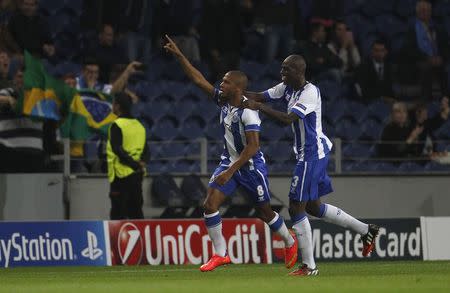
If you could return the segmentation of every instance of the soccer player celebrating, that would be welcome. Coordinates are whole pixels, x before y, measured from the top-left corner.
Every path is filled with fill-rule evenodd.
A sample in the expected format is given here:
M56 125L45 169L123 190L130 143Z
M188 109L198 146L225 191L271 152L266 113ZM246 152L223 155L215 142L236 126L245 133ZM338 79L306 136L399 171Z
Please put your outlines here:
M295 232L298 240L302 258L302 264L290 274L303 276L314 275L318 273L313 254L312 233L310 224L306 213L324 220L341 226L345 228L349 228L362 235L363 249L362 254L367 257L374 248L375 239L380 228L373 224L365 224L333 205L321 203L320 197L333 192L331 182L327 172L327 165L332 144L322 131L321 112L321 98L319 89L305 79L306 62L301 55L290 55L282 62L281 71L282 82L271 89L258 93L246 92L247 100L243 102L243 106L249 109L258 110L273 118L291 126L294 134L294 142L293 149L296 156L297 162L292 179L289 193L290 205L289 211ZM287 113L276 111L263 103L274 99L284 99L287 104Z
M282 218L271 209L266 166L264 158L259 146L259 140L260 120L258 112L250 109L243 109L239 107L244 99L243 94L248 82L245 74L239 71L231 71L225 74L220 85L220 89L215 89L204 77L188 60L170 38L166 36L168 42L164 48L176 57L188 77L213 100L220 106L220 122L223 127L224 135L224 150L221 158L221 162L211 177L204 206L204 217L208 232L213 244L215 253L209 261L200 267L201 272L214 270L218 266L229 264L231 260L227 253L226 243L222 233L222 221L218 209L227 196L231 195L238 185L242 186L252 195L259 218L266 222L274 232L281 236L285 243L285 264L288 269L294 266L297 260L297 243L288 230Z

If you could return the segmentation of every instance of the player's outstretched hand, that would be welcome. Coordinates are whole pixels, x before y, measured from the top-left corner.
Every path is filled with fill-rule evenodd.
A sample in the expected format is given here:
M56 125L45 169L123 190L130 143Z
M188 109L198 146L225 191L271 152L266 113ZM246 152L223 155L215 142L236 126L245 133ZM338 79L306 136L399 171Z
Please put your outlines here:
M261 103L257 102L256 101L247 99L247 100L242 101L241 106L241 108L247 108L253 110L259 110L260 108Z
M171 53L176 57L182 57L183 55L181 51L172 39L167 35L165 35L167 42L164 46L164 49L166 49L166 51Z
M231 178L233 175L233 173L227 169L219 174L214 180L218 185L222 186L228 182Z

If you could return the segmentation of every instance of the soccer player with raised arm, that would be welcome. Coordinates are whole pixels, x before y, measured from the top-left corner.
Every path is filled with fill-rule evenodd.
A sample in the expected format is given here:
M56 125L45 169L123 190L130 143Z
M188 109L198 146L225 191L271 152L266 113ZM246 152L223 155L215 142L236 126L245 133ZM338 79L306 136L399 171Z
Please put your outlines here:
M259 134L261 121L257 111L249 109L243 109L239 107L245 98L243 94L248 82L245 74L239 71L231 71L225 74L220 85L220 89L215 89L204 77L188 60L170 38L166 36L168 42L164 48L176 57L189 79L201 89L214 101L220 106L220 122L223 128L224 136L224 148L219 165L211 177L204 206L204 220L215 251L211 259L200 267L201 272L211 271L219 266L232 263L227 253L226 243L222 233L222 221L219 212L219 208L224 201L239 185L244 187L249 192L253 199L258 213L258 217L268 224L272 231L281 236L285 243L285 264L287 268L293 267L297 260L297 243L288 230L281 216L272 210L270 203L270 198L268 186L267 170L264 157L259 147Z
M362 235L363 249L362 254L367 257L374 248L375 239L380 228L373 224L366 224L356 219L339 208L329 204L323 204L319 198L332 192L331 180L327 173L327 167L332 144L326 135L322 132L321 111L321 98L319 89L305 79L306 62L301 55L290 55L282 62L281 71L282 82L270 89L260 93L246 92L247 100L242 103L245 108L261 111L268 116L291 126L294 134L293 150L296 156L297 162L293 175L289 192L290 206L289 212L298 241L302 257L302 264L290 274L304 276L317 275L318 271L313 254L312 233L310 224L306 213L328 222L336 224L345 228L349 228ZM277 111L264 104L264 102L283 98L287 105L287 113Z

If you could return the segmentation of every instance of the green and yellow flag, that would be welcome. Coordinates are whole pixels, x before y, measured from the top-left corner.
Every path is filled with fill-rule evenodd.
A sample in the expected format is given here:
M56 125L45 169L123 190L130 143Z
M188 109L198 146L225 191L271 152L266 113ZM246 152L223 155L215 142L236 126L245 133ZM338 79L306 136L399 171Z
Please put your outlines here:
M18 111L26 115L40 118L57 120L61 122L60 128L62 137L67 137L73 140L81 141L86 140L89 136L95 132L106 135L110 124L118 117L112 113L112 96L99 92L87 90L77 90L68 86L62 81L54 78L47 73L41 61L35 58L27 52L25 53L24 91L18 102Z

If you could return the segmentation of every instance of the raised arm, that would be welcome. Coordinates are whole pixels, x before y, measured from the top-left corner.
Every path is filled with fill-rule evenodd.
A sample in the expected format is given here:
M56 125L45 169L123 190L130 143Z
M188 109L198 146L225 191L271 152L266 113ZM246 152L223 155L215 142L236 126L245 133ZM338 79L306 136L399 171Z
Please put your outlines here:
M247 100L242 103L242 107L248 108L254 110L258 110L262 112L268 116L272 118L280 121L288 125L300 118L298 115L293 112L287 113L275 110L272 108L260 102L259 102L252 100Z
M266 100L264 96L263 92L257 92L245 91L244 93L245 97L246 97L251 100L255 100L253 101L264 103Z
M188 60L170 37L166 35L167 43L164 47L168 52L172 53L181 65L183 70L190 80L202 90L211 98L214 96L214 88L205 78L200 71L197 70Z

